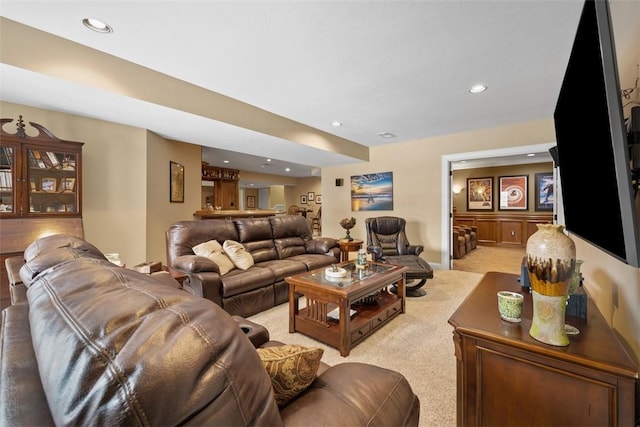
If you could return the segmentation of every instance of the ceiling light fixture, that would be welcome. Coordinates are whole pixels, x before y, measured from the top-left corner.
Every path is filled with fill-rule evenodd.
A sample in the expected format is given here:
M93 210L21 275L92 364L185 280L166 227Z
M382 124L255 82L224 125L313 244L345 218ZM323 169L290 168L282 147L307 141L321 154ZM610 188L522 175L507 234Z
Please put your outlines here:
M223 160L223 163L228 164L231 162L228 160Z
M112 33L113 29L107 24L99 20L91 18L86 18L81 21L86 27L94 31L101 33Z
M286 172L290 172L291 169L288 167L286 168L285 169Z
M534 157L537 155L534 153L530 153L525 156L529 157Z
M483 84L475 84L467 91L470 93L475 94L483 92L487 90L487 86Z
M343 124L339 121L333 121L331 124L332 127L341 127L342 125Z
M382 132L377 135L383 138L393 138L397 136L389 132Z

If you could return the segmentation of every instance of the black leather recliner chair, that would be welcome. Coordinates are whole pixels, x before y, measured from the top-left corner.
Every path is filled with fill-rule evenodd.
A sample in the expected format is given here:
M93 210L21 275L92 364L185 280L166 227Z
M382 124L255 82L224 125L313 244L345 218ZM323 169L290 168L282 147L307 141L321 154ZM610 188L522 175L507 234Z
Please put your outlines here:
M418 255L425 249L422 245L411 245L408 241L405 230L406 220L402 218L389 216L366 218L365 223L367 235L367 252L371 253L374 261L406 266L410 269L406 273L407 284L406 289L406 295L410 297L424 296L426 292L421 287L426 283L427 279L433 278L433 268Z

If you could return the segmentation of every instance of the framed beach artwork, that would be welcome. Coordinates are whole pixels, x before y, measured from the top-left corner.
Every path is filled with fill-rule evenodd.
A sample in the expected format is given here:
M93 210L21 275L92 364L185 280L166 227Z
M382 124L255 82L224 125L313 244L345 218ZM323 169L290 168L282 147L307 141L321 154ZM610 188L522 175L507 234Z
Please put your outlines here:
M528 210L528 175L519 175L515 176L503 176L499 177L499 210Z
M376 173L351 176L351 211L366 211L393 210L393 172L382 172Z
M484 177L480 178L467 178L467 211L493 211L493 177Z

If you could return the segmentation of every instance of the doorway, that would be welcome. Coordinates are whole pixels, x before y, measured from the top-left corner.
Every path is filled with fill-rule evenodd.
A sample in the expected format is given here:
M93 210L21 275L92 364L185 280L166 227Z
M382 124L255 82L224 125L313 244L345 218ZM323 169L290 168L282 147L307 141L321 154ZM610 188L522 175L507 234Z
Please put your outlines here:
M442 193L441 208L441 240L443 243L441 251L441 265L443 269L452 269L453 264L451 242L451 236L453 224L453 207L452 171L461 164L462 161L467 161L483 160L483 167L496 166L505 166L510 165L511 157L516 156L522 156L530 153L534 153L546 158L551 159L549 149L555 145L555 142L520 146L489 150L443 155L441 159L441 169L443 186L445 187Z

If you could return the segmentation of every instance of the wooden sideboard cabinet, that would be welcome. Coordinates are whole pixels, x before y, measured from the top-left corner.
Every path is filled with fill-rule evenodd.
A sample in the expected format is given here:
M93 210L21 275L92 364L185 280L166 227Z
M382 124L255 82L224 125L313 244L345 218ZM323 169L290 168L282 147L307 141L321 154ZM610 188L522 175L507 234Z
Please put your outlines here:
M634 426L638 370L594 304L589 299L586 320L567 317L567 323L579 329L580 333L571 337L569 346L557 347L538 342L529 335L532 315L532 298L528 290L519 285L517 275L493 272L487 274L448 320L454 328L453 338L457 363L457 426ZM523 293L525 297L521 324L502 321L498 312L496 293L500 290L509 290Z
M523 213L491 212L487 213L481 212L473 212L459 213L455 212L453 216L453 225L458 226L476 226L477 240L478 245L496 246L526 247L526 243L529 237L537 231L537 224L542 223L553 223L553 213Z
M206 207L208 203L212 206L218 206L222 209L227 210L237 210L239 207L238 203L239 185L239 170L223 168L202 164L203 198L203 207ZM212 183L211 187L203 183Z

